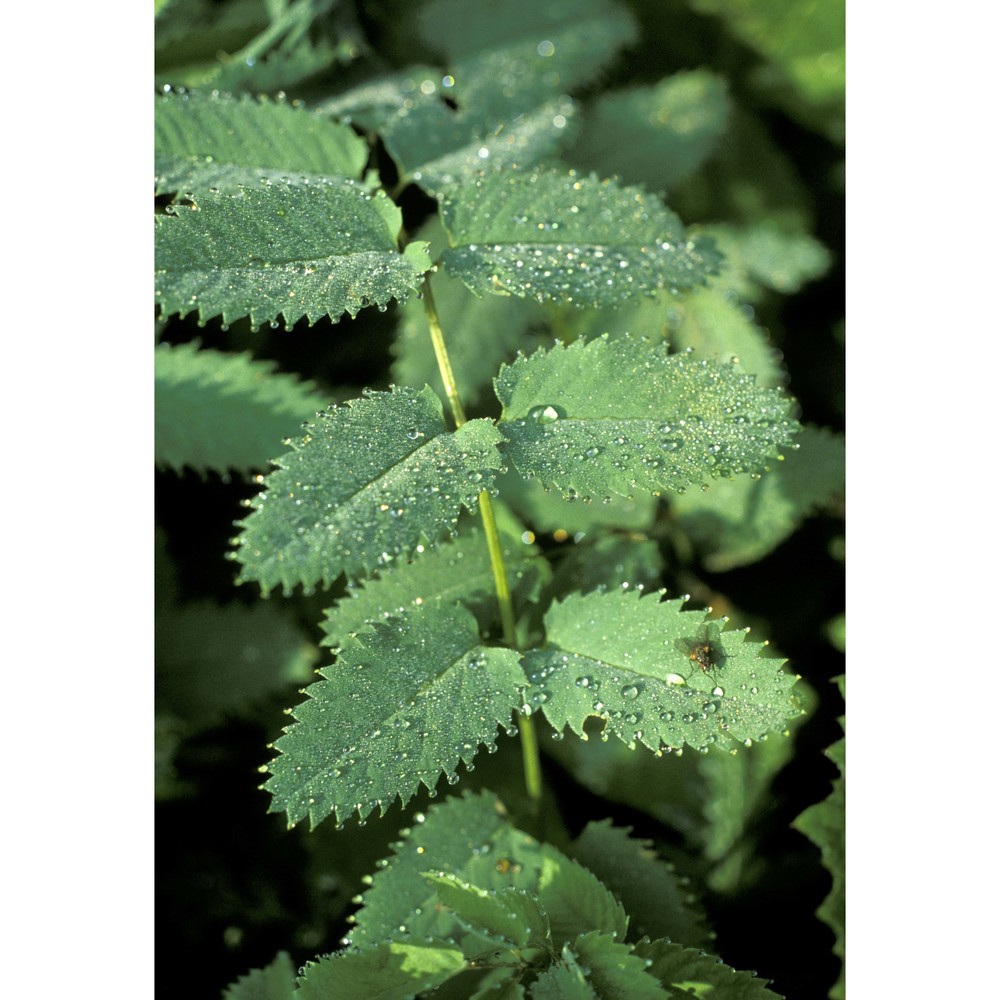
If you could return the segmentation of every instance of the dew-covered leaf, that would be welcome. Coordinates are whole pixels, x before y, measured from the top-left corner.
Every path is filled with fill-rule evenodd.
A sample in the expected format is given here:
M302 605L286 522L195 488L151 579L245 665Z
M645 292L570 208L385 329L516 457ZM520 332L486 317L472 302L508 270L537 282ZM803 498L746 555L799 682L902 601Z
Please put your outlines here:
M671 499L671 505L679 525L699 548L706 567L716 573L759 560L792 534L804 518L824 505L837 504L842 508L845 485L845 453L843 436L823 428L805 425L797 439L798 449L790 452L785 460L757 481L747 478L716 482L708 492L693 492Z
M635 940L643 936L666 937L690 946L703 946L712 938L706 927L704 914L693 905L695 898L686 887L686 880L677 875L672 865L658 858L649 841L630 838L631 829L615 827L608 821L590 822L574 843L574 856L612 891L630 915L629 938Z
M713 150L726 128L729 111L729 100L725 80L703 69L674 74L655 85L605 93L584 113L581 134L566 155L568 161L585 170L592 170L602 176L617 176L627 183L639 183L654 191L666 190L695 171Z
M222 1000L292 1000L295 992L295 968L287 952L280 952L270 964L261 969L255 969L243 976L227 987L223 994Z
M442 211L451 246L441 255L444 269L467 284L476 294L514 295L590 307L614 305L667 288L684 289L701 284L717 267L719 258L710 240L689 238L680 220L655 196L637 188L557 170L539 168L531 171L512 170L486 174L444 198Z
M792 402L778 390L758 387L753 378L735 369L682 355L667 355L666 346L627 336L612 340L602 338L539 351L502 368L494 384L504 408L500 424L507 459L520 474L560 490L564 496L599 500L612 495L627 496L642 492L680 491L713 478L760 472L786 448L798 426L791 414Z
M273 794L272 811L286 811L290 825L308 815L313 827L332 812L341 822L354 812L362 819L378 807L383 814L398 796L406 804L422 783L432 789L443 772L453 778L459 762L471 763L481 744L495 744L498 725L508 725L524 682L514 650L482 646L474 617L465 608L437 606L403 614L360 635L341 651L336 664L318 670L323 679L307 688L308 698L292 711L296 720L275 743L281 754L268 765L272 776L264 786Z
M419 392L405 388L375 393L322 413L306 427L306 436L292 442L292 450L275 461L279 468L264 479L265 490L252 501L253 512L243 521L237 556L242 563L241 581L256 580L265 592L280 583L288 591L299 583L309 587L321 581L327 587L342 571L352 576L384 564L454 529L462 506L475 510L480 490L490 487L501 461L496 446L500 436L490 420L471 420L454 432L446 432L440 399L427 386Z
M156 696L158 706L193 724L204 724L223 713L242 709L265 695L309 681L318 651L283 609L261 601L251 606L236 604L220 606L208 601L178 606L169 605L158 610L156 620Z
M464 956L452 943L431 938L377 943L363 949L349 949L319 958L307 964L297 984L296 1000L388 1000L410 1000L424 990L432 990L463 970L466 964Z
M328 315L336 320L345 311L353 317L365 305L385 306L392 298L404 299L418 286L430 264L424 244L411 242L401 254L396 248L402 213L381 192L372 197L356 182L310 176L288 177L255 176L248 170L245 184L233 190L204 191L192 199L170 205L170 213L156 216L156 301L163 316L196 314L204 321L220 314L225 324L248 315L253 323L269 322L276 326L279 314L287 327L304 316L311 322Z
M562 597L574 592L584 593L598 589L633 588L639 591L656 589L660 586L664 563L656 541L636 535L622 536L608 533L590 540L585 538L563 549L553 575L552 592L557 596Z
M403 831L404 841L394 846L394 853L376 873L362 898L363 904L348 938L355 945L366 945L400 933L400 926L415 936L431 935L449 937L462 930L452 913L434 906L436 894L422 875L429 871L450 873L482 889L497 891L511 889L536 893L542 866L550 848L510 824L505 809L493 793L485 792L477 795L466 794L432 805L426 815L418 814L413 828Z
M348 126L286 103L195 92L182 94L168 93L155 98L155 160L158 191L201 191L213 186L224 187L229 178L240 174L225 168L258 168L331 177L359 178L368 158L368 145Z
M560 961L550 966L541 973L531 987L530 1000L601 1000L588 981L586 975L569 946L564 946Z
M195 343L172 345L164 343L157 347L154 359L155 458L157 465L179 470L187 466L201 473L215 471L265 469L272 458L283 450L282 440L299 429L304 421L326 406L330 400L310 384L274 370L274 363L254 360L250 354L229 354L201 348Z
M671 996L647 970L643 959L634 952L632 947L621 942L612 935L592 931L581 935L568 946L580 968L586 970L587 981L592 985L597 996L604 1000L668 1000Z
M826 749L826 754L837 766L840 772L833 784L833 790L826 799L809 807L792 824L820 848L823 865L832 874L833 886L816 913L834 932L837 937L832 951L843 961L845 957L845 903L846 845L845 841L846 801L846 743L844 737ZM846 995L845 971L842 964L840 975L829 995L832 1000L842 1000ZM845 677L841 676L836 679L842 697L846 697ZM842 716L840 721L843 728L844 720Z
M539 304L529 300L474 295L462 282L442 273L434 276L432 286L435 306L446 337L450 363L464 403L470 407L477 404L502 363L513 360L517 351L538 340L532 333L544 329L545 314ZM429 385L442 395L443 387L428 327L428 320L423 301L411 298L398 309L400 318L393 350L395 358L391 372L397 383L405 385ZM441 226L435 225L421 230L417 238L435 244Z
M782 660L760 657L763 644L750 641L743 631L727 631L700 612L682 610L683 600L641 599L635 592L621 591L573 595L553 605L545 615L546 644L522 654L530 685L526 693L527 704L540 711L559 732L568 727L582 737L587 716L606 719L604 737L611 733L631 747L640 742L654 750L748 744L769 734L784 732L799 711L790 693L796 678L781 669Z
M423 876L434 889L441 903L448 907L464 924L512 947L521 948L528 947L547 948L549 934L548 921L537 900L524 891L508 887L501 890L486 890L471 884L452 874L430 872Z
M498 614L494 574L484 533L477 524L470 522L461 527L456 537L424 551L418 551L412 559L396 562L362 584L349 586L349 596L325 612L323 645L340 646L367 624L414 608L461 603L474 613L483 630L494 622ZM523 540L524 530L499 502L494 503L509 586L517 609L523 602L536 600L540 589L550 576L548 565L537 548Z
M699 949L691 948L664 940L636 944L635 952L642 960L651 962L647 971L671 991L670 996L691 995L719 1000L783 1000L780 996L767 988L767 980L758 979L750 972L738 971L724 964L717 958Z
M558 490L547 489L538 481L524 478L512 471L497 480L500 493L515 511L537 532L553 534L556 541L564 541L571 537L579 539L607 528L618 528L641 532L648 530L654 522L657 500L650 494L638 494L632 500L612 495L610 502L588 503L577 502L577 498L568 499Z

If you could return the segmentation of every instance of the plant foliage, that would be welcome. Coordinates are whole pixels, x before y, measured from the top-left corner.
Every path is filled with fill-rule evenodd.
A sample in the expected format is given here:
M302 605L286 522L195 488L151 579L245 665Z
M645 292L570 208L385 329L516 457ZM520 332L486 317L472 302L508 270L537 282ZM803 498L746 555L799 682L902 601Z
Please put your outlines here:
M790 819L819 845L834 885L818 914L838 935L831 962L843 959L843 778L829 798L796 790L794 811L777 800L802 735L829 721L823 674L801 633L839 621L840 606L823 607L820 626L802 625L802 574L779 560L810 532L838 532L844 498L844 446L837 394L816 391L786 305L837 268L825 206L769 130L770 116L790 115L827 150L839 140L838 13L797 16L816 31L789 30L785 0L679 4L582 0L348 4L324 0L172 0L157 5L154 178L156 458L160 486L157 594L157 793L164 811L199 805L204 774L235 760L231 727L241 725L271 807L293 832L261 834L218 788L208 801L252 861L281 862L273 891L251 871L197 890L230 948L294 907L285 891L298 847L310 873L299 927L284 924L225 1000L350 997L528 1000L767 999L795 949L776 933L757 975L731 967L733 906L767 924L765 880L800 862L770 853L768 836ZM818 996L837 976L835 967L781 989ZM835 162L803 176L837 176ZM780 636L782 655L756 634Z

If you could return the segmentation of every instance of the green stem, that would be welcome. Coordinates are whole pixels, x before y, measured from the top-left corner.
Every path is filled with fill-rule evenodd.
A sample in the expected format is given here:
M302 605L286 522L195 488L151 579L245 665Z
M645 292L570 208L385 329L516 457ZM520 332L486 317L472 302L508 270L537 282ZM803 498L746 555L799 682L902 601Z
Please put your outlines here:
M517 649L516 623L499 533L489 491L483 490L478 497L481 517L485 532L501 617L504 641L511 648ZM423 285L423 299L435 355L447 398L457 427L461 427L466 420L431 289L429 276L425 275ZM542 780L538 744L532 716L524 715L519 717L519 727L522 743L526 788L533 807L537 809L542 796Z

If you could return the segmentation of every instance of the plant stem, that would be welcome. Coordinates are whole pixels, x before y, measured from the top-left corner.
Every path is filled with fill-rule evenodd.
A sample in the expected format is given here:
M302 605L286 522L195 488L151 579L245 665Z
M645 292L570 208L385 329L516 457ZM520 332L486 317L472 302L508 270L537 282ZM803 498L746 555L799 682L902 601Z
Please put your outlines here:
M501 616L504 641L511 648L516 649L518 645L513 607L497 524L489 492L483 489L478 496L481 517L485 532ZM466 421L431 289L429 276L425 275L423 285L423 299L432 341L439 370L456 426L461 427ZM522 743L526 789L533 808L537 808L542 795L542 783L539 751L533 720L530 715L523 715L518 718Z

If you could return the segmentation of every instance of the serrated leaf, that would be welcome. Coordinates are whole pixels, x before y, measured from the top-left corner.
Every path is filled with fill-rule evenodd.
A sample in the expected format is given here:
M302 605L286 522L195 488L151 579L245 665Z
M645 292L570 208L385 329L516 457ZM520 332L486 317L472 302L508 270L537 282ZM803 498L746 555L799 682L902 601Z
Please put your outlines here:
M466 283L474 292L513 295L593 307L618 304L666 288L687 289L703 282L720 260L709 241L688 238L680 221L657 197L639 189L568 172L539 168L531 171L510 170L484 175L445 198L441 208L451 245L440 258L446 271Z
M461 282L441 273L432 279L434 302L442 328L446 333L450 363L464 403L470 407L478 403L484 391L489 389L501 363L512 360L517 350L531 343L532 329L542 329L545 315L540 304L527 300L476 296ZM428 384L441 394L443 389L423 301L411 299L399 308L399 324L393 349L395 357L391 373L398 384L410 385ZM416 237L434 245L445 238L438 224L423 227Z
M549 848L541 866L537 891L539 900L550 924L552 941L557 946L581 933L592 930L608 934L620 940L625 938L628 927L628 917L619 902L594 874L575 861Z
M626 336L613 340L602 338L537 352L502 368L494 384L504 408L499 426L505 440L504 453L520 474L561 490L565 496L598 499L614 494L627 497L640 492L680 491L711 478L760 471L788 445L798 426L792 416L792 402L777 390L757 387L753 378L734 369L681 355L668 355L665 346Z
M253 970L226 988L223 994L223 1000L291 1000L295 991L295 970L290 957L286 952L280 952L271 963L262 969Z
M306 316L311 323L325 315L336 319L345 311L352 317L366 304L384 306L393 298L405 299L418 285L430 264L423 244L411 243L399 254L396 241L402 219L398 208L380 193L373 197L355 182L317 177L281 178L248 173L243 184L235 190L199 193L192 204L172 204L172 214L156 216L156 300L162 315L197 313L202 321L221 314L224 324L248 315L253 323L276 322L280 314L287 326Z
M670 996L646 969L643 959L634 954L632 947L615 940L613 936L595 932L580 935L569 947L575 955L579 965L587 970L587 979L601 1000L667 1000Z
M231 176L240 177L241 173L228 168L259 168L292 173L351 178L359 177L368 159L368 145L348 126L283 102L260 101L247 97L239 98L226 94L168 93L155 98L155 159L158 191L202 191L212 186L224 187Z
M422 991L433 989L463 970L466 964L463 954L449 942L430 939L421 941L395 941L376 944L360 950L348 950L322 957L318 961L307 963L294 997L304 1000L329 1000L335 996L338 1000L410 1000Z
M290 825L308 815L313 827L332 812L341 821L353 812L363 819L378 806L383 814L398 796L405 805L422 783L432 789L443 772L451 776L460 762L470 763L481 744L494 744L498 725L508 724L524 682L514 650L482 647L474 617L465 608L440 606L406 614L378 626L345 647L335 665L319 669L323 679L307 688L308 699L293 710L296 721L275 744L281 755L272 761L266 788L273 794L272 811L286 811Z
M725 79L703 70L695 70L672 75L652 86L605 93L584 113L581 134L565 158L577 166L604 176L619 176L627 183L640 183L654 191L666 190L695 171L714 149L726 128L730 107Z
M426 814L417 814L413 828L404 832L404 841L394 846L394 853L373 877L371 887L363 894L363 908L356 914L356 924L349 936L352 944L365 945L399 933L400 926L415 936L430 935L449 937L462 930L452 914L434 906L436 895L422 875L429 871L446 871L485 890L517 889L534 892L547 848L527 834L509 824L504 807L490 791L475 795L467 794L433 805Z
M681 610L683 600L640 599L634 592L575 594L552 606L545 616L546 647L524 653L523 662L531 685L526 693L527 703L542 712L558 731L567 726L582 737L585 718L593 714L606 720L605 734L613 734L631 747L640 742L654 750L690 746L697 748L758 740L771 732L783 732L799 711L792 704L790 690L796 679L780 669L782 661L759 657L764 645L749 641L743 632L726 631L699 612ZM707 654L698 662L698 649L707 646Z
M565 946L559 963L551 965L540 974L531 988L530 996L531 1000L601 1000L587 980L586 975L569 946Z
M781 362L782 355L774 346L767 331L753 321L751 309L720 288L714 278L709 287L695 289L665 312L668 343L679 353L690 349L696 357L723 363L732 361L739 369L755 376L758 386L778 388L787 382L787 374Z
M613 892L630 916L629 937L634 940L643 936L666 937L690 946L703 946L712 938L705 925L704 915L692 906L693 896L670 864L659 859L653 850L651 841L634 839L629 836L631 828L612 827L610 820L589 823L574 843L575 857Z
M843 738L826 749L826 755L837 764L840 774L834 781L832 791L824 800L809 807L796 818L792 824L820 848L823 866L832 874L833 882L831 890L818 909L817 914L837 935L832 951L841 959L842 965L839 977L829 993L831 1000L842 1000L846 995L845 960L845 916L846 860L845 826L846 822L846 742ZM845 677L836 678L842 697L846 697Z
M196 343L173 345L163 343L157 347L154 358L155 456L157 464L179 470L187 466L199 472L266 469L271 458L282 450L282 441L330 401L311 384L275 371L274 363L254 360L250 354L229 354L202 348Z
M252 501L253 511L244 521L237 555L243 565L240 581L256 580L265 592L281 582L287 592L299 582L307 587L321 581L327 587L342 572L352 575L377 567L454 529L462 506L475 510L480 490L490 487L501 460L496 445L500 436L490 420L471 420L454 432L446 432L440 399L427 387L420 391L396 387L330 409L306 426L306 436L292 443L292 450L275 461L279 468L264 479L267 490Z
M710 998L714 1000L781 1000L780 996L767 988L767 981L755 977L752 973L735 970L703 951L664 940L650 942L641 942L635 946L635 954L649 963L648 974L657 978L663 985L674 989L673 996L678 989L685 995Z
M421 606L461 603L475 614L482 628L494 621L498 612L494 574L484 533L477 524L466 524L453 539L417 554L413 559L394 563L377 576L349 589L350 596L325 612L323 645L338 646L368 623ZM522 602L536 599L540 588L550 575L547 562L541 557L538 548L521 540L523 532L501 504L494 502L509 585L517 607Z
M156 615L156 704L192 724L204 724L226 712L238 711L263 696L309 680L318 651L281 608L266 604L218 606L209 602L161 608Z
M806 425L797 438L798 449L790 452L783 462L758 481L743 479L716 482L709 491L672 498L671 505L680 526L700 549L706 567L716 573L758 560L773 550L794 532L805 517L826 504L842 503L845 487L845 457L843 436L822 428Z
M434 888L441 903L451 909L462 922L471 928L499 940L513 948L546 948L549 935L548 922L538 902L525 892L510 888L499 891L481 889L451 874L429 872L424 875L425 880Z

